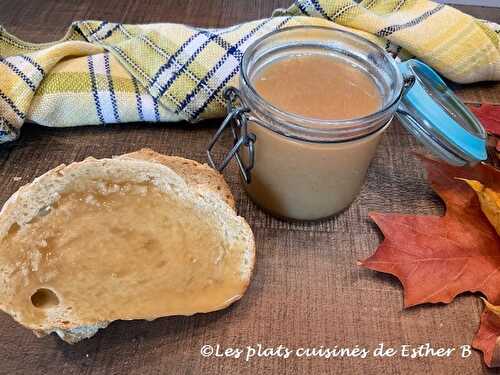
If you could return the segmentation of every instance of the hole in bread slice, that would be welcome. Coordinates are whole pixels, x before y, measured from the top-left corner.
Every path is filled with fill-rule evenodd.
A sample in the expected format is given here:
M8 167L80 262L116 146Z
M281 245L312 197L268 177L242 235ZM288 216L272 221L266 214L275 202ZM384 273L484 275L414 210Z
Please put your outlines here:
M44 309L50 308L59 305L59 300L56 293L49 289L45 288L39 288L31 297L31 301L34 307Z

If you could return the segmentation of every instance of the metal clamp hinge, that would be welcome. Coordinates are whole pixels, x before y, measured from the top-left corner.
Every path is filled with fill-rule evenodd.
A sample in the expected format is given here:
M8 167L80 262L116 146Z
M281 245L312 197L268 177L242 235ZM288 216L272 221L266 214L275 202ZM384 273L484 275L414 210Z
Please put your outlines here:
M247 125L249 108L239 107L237 101L241 106L241 101L238 90L234 87L230 87L225 90L224 95L227 101L228 114L210 142L208 146L207 153L208 160L210 165L219 172L223 171L233 157L236 159L242 176L246 183L251 183L251 171L254 166L254 144L256 140L255 134L248 132ZM226 155L221 163L217 166L212 155L212 150L224 131L230 125L233 138L233 145L231 149ZM248 164L245 164L239 153L241 147L246 147L248 155Z

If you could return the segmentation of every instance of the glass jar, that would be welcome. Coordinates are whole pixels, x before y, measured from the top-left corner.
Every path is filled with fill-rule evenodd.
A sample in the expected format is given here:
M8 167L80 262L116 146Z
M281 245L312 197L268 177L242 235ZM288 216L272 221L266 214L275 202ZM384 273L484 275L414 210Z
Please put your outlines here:
M215 166L210 152L221 133L229 126L233 132L234 146L217 170L224 168L231 158L235 157L240 167L246 192L256 204L275 216L300 220L313 220L329 217L345 209L357 196L363 184L369 165L375 154L380 138L389 125L397 110L404 95L414 85L415 77L411 70L404 77L395 60L382 49L364 38L346 31L321 27L299 26L270 33L252 44L245 52L241 63L239 90L231 87L226 93L229 114L209 146L208 155L210 163ZM283 111L264 99L254 87L254 80L264 68L277 61L303 55L323 55L354 67L365 73L372 79L379 91L382 101L380 110L363 117L344 120L324 120L306 117ZM485 135L480 125L469 132L480 138ZM403 121L411 126L414 117L406 110ZM414 121L419 125L423 121Z

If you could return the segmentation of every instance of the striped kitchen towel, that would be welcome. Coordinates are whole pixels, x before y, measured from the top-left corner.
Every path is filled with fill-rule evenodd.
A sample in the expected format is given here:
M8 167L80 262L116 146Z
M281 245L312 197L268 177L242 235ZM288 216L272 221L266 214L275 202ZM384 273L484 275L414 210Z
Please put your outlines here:
M297 0L288 10L276 10L273 18L250 22L223 29L203 29L176 24L127 25L98 21L80 21L73 24L65 37L53 43L35 44L24 42L9 34L0 26L0 143L11 141L17 138L22 124L26 121L57 127L142 121L152 122L185 120L192 122L225 114L225 104L222 92L228 85L237 85L239 63L246 48L257 38L274 30L299 25L317 25L338 28L347 28L368 38L403 59L413 54L431 65L447 78L461 83L500 79L499 26L473 18L450 7L424 0Z

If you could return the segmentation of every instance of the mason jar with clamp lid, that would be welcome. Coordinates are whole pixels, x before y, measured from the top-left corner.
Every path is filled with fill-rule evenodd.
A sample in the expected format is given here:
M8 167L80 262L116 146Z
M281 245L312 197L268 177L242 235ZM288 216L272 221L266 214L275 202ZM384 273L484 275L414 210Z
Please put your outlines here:
M472 164L486 158L486 133L479 122L430 67L415 59L399 63L377 45L351 32L330 28L310 26L299 26L273 32L257 40L245 51L240 67L239 89L229 87L225 93L228 105L228 115L210 143L207 152L210 164L220 172L233 157L238 163L245 189L253 201L265 210L279 217L302 220L313 220L332 216L347 207L359 193L381 137L395 115L402 124L437 156L454 165ZM218 166L212 158L213 147L226 127L233 133L234 145Z

